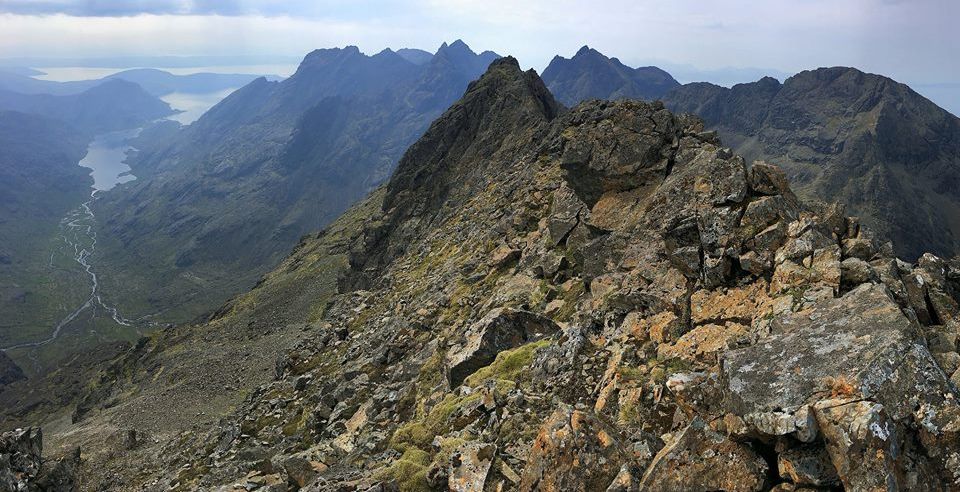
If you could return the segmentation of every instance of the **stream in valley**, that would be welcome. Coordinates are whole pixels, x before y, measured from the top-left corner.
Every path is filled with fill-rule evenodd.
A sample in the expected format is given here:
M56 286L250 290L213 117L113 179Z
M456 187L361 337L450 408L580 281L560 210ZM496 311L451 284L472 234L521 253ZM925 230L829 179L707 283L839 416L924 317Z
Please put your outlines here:
M82 300L54 325L46 338L0 348L0 350L28 349L31 353L29 357L35 361L36 350L57 340L69 326L85 313L95 320L111 322L138 331L152 324L148 316L134 320L125 318L117 308L105 301L100 290L100 283L93 261L97 245L96 218L93 205L99 195L123 183L136 179L125 162L128 152L134 149L128 142L140 134L142 127L105 133L97 136L89 145L85 157L79 162L80 166L89 168L94 182L90 198L68 213L60 222L57 241L63 243L50 257L50 269L56 268L54 260L58 254L70 259L82 279ZM185 125L192 123L206 111L233 91L229 89L207 94L171 94L162 98L181 113L169 117ZM95 333L92 325L83 329Z
M98 194L108 190L119 184L135 179L125 161L127 152L133 149L126 141L139 135L140 128L106 133L98 136L90 143L86 156L78 164L90 169L94 183L90 198L71 211L61 220L59 228L65 254L72 257L89 283L89 296L55 325L47 338L42 340L17 344L3 349L8 350L43 346L57 339L65 328L87 309L102 310L108 317L121 326L134 326L135 322L123 317L115 306L108 305L102 298L97 274L92 263L92 256L96 249L97 239L95 227L96 217L91 207ZM53 253L51 257L51 268L53 265Z

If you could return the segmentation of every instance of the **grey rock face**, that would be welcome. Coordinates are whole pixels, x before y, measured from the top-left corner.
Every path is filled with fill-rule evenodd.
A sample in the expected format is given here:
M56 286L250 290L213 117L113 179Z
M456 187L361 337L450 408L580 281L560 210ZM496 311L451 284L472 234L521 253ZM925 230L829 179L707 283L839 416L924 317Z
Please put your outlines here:
M77 490L76 473L80 460L80 452L79 447L70 455L61 459L45 461L42 457L43 434L39 427L32 427L6 432L0 434L0 490L12 492L42 491L47 492L72 492Z

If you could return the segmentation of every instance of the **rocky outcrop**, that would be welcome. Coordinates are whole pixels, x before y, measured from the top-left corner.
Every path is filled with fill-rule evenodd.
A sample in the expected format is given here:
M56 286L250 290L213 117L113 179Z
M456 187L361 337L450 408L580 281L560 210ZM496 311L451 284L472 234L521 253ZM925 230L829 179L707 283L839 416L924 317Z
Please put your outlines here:
M531 448L519 486L520 491L560 490L602 490L615 481L625 481L632 487L638 468L633 458L621 442L616 430L603 423L594 415L585 411L565 407L559 409L544 422Z
M736 442L708 428L702 420L696 419L684 429L656 456L644 475L639 490L660 491L714 490L737 491L759 491L767 488L768 464L757 452L745 444Z
M71 492L77 489L76 473L80 460L79 448L71 455L55 461L43 461L42 456L42 433L40 428L32 427L3 433L0 437L0 490L13 492L30 491Z

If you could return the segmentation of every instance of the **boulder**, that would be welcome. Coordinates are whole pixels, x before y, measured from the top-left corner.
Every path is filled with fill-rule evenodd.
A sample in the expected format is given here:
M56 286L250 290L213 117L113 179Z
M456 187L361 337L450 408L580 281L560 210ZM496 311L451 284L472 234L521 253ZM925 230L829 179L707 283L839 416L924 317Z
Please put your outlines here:
M903 436L898 427L885 412L883 406L873 402L849 400L826 400L815 405L815 413L826 444L826 448L836 472L847 490L907 490L903 468Z
M469 442L460 446L451 457L448 472L448 490L455 492L470 492L483 490L496 452L496 444Z
M34 484L41 471L42 463L42 432L40 428L32 427L24 429L17 429L13 431L5 432L0 436L0 490L9 491L15 491L26 490Z
M552 414L543 424L531 449L519 485L519 491L583 491L604 490L614 484L622 473L621 469L626 465L629 472L632 462L629 453L623 448L615 430L602 422L592 413L563 406Z
M923 363L912 364L917 367L935 363L918 339L916 330L881 285L864 284L840 298L819 302L812 311L787 314L774 320L770 327L774 333L751 346L726 352L722 358L722 376L727 387L725 403L731 412L742 416L748 421L762 421L763 414L792 413L817 400L839 394L859 395L865 398L882 398L892 386L907 383L897 380L904 363L909 358L923 359ZM917 373L903 375L918 383L936 375Z
M559 327L552 320L531 312L506 308L499 308L491 311L478 322L469 327L459 345L451 349L447 357L447 375L451 387L459 386L470 374L494 361L498 353L547 337L559 331Z
M785 174L782 169L774 165L769 164L763 161L755 161L750 167L748 171L748 182L751 190L759 194L768 195L774 195L790 193L789 185Z
M701 419L696 418L656 455L644 474L640 484L640 491L660 491L723 490L729 492L766 490L768 466L765 460L747 444L737 442L709 429Z
M960 410L950 384L919 336L917 326L909 321L883 286L865 283L840 298L820 301L812 309L782 316L771 323L772 334L752 346L728 351L722 356L721 373L725 393L724 404L727 411L741 417L754 432L770 436L790 435L808 443L813 432L808 414L812 404L820 432L825 435L841 433L846 446L851 446L848 433L865 432L857 426L896 424L900 429L916 429L910 439L924 441L925 448L937 451L911 456L911 461L935 468L943 479L954 480L952 463L959 459L956 439L960 423ZM841 477L876 474L857 467L866 466L882 467L890 477L903 475L902 463L895 459L872 463L850 460L838 461L840 456L852 453L890 453L900 447L884 448L889 442L882 440L866 441L854 449L828 450ZM862 403L855 416L837 416L841 409L822 402L845 399ZM834 437L827 436L827 442L833 442Z

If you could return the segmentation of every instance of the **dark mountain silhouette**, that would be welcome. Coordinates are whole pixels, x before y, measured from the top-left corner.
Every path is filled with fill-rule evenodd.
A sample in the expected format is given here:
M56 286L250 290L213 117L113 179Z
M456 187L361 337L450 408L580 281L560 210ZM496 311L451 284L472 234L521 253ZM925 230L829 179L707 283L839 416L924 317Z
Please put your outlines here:
M9 110L39 115L60 120L71 125L79 131L90 136L108 131L133 128L150 121L170 115L175 113L168 104L148 93L135 83L117 79L108 81L77 94L60 96L45 94L24 94L7 91L0 91L0 110Z
M608 58L597 50L584 46L570 60L556 55L543 73L543 80L559 101L569 106L588 99L636 99L651 100L658 99L672 89L680 85L670 74L656 67L646 67L632 68L623 64L616 58Z

